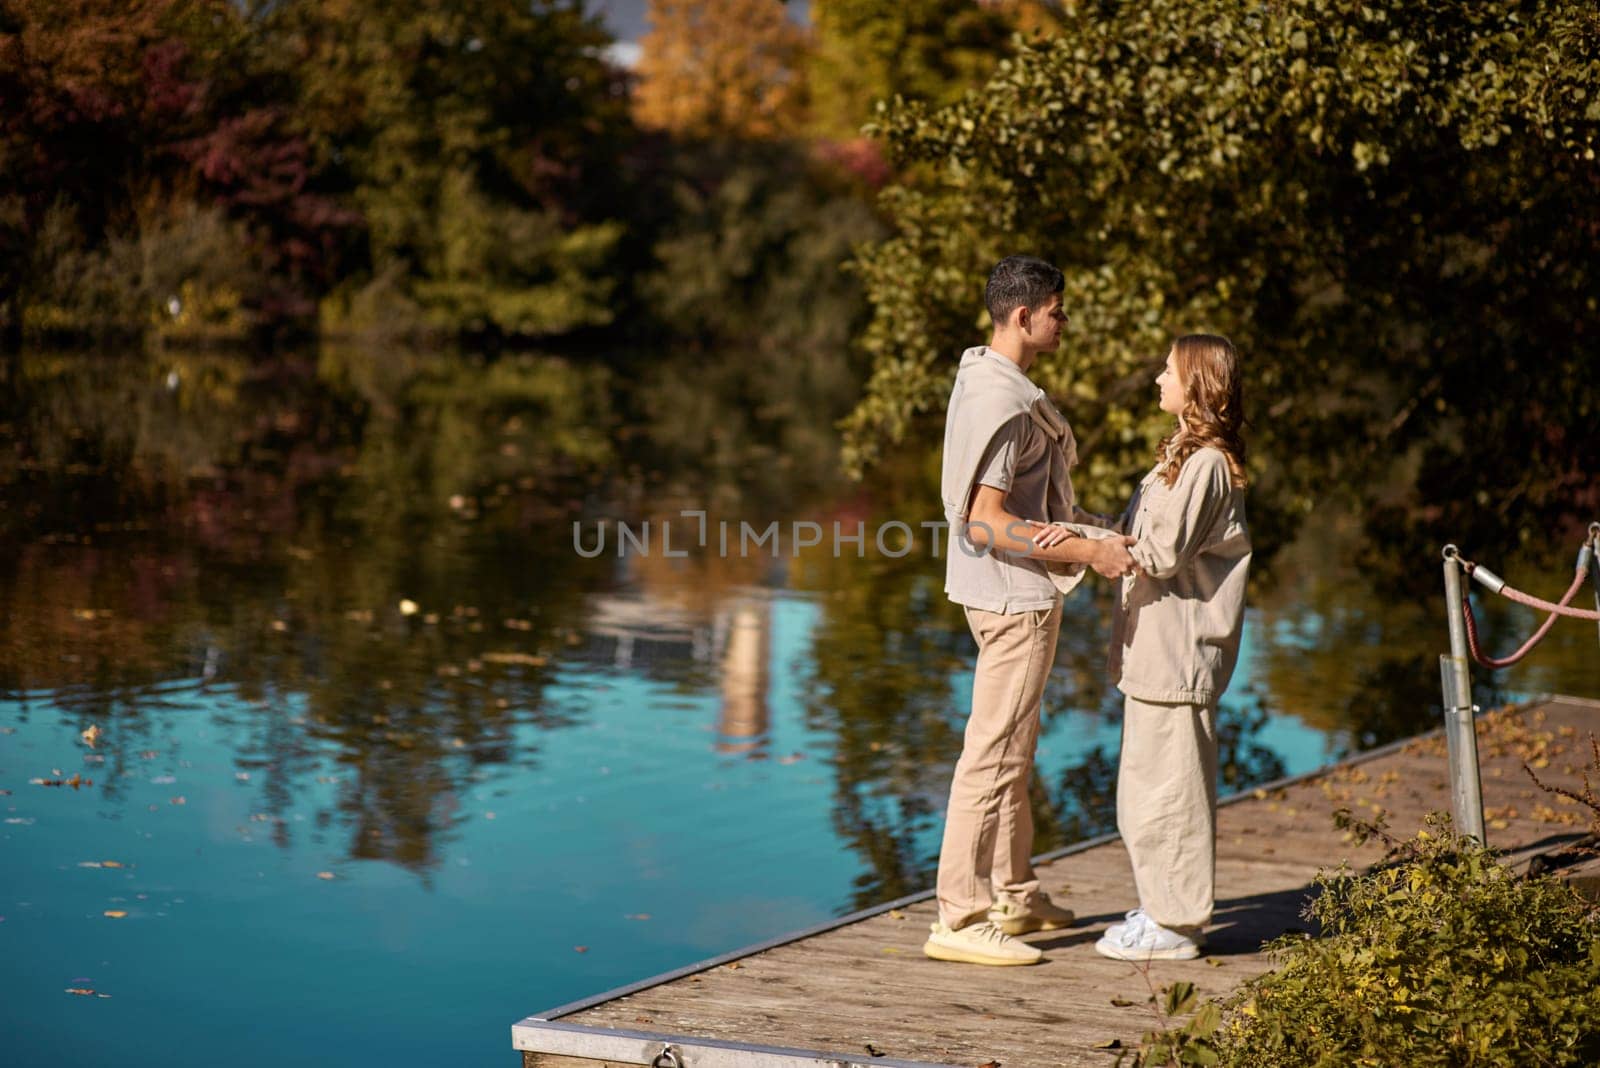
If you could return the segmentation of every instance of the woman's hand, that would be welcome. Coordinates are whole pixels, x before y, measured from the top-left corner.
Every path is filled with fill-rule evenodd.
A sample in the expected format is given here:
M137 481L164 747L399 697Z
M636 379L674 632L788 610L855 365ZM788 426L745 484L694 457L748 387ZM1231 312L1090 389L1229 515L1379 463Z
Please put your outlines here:
M1066 541L1067 539L1080 536L1061 523L1049 523L1033 520L1027 520L1031 539L1038 548L1048 548Z

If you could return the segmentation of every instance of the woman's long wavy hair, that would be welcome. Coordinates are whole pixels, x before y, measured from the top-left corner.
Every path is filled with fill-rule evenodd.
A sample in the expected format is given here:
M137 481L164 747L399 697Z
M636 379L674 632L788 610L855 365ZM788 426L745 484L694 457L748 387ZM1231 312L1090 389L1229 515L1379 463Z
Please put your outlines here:
M1162 440L1158 448L1159 473L1168 486L1174 485L1186 459L1202 447L1214 447L1225 455L1232 485L1241 489L1249 484L1245 469L1246 447L1242 436L1246 421L1238 356L1230 340L1219 335L1193 334L1179 337L1173 346L1174 364L1184 391L1184 404L1177 429Z

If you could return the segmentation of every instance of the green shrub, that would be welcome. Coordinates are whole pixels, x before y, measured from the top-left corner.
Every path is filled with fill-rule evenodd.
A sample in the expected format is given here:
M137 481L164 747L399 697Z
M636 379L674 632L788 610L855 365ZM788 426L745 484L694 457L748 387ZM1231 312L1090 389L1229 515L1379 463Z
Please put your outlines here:
M1495 1066L1600 1064L1600 912L1554 877L1523 878L1474 841L1455 836L1444 819L1430 817L1428 828L1400 847L1398 861L1360 876L1344 870L1320 876L1311 913L1322 927L1322 937L1285 937L1270 947L1278 968L1252 981L1231 1001L1223 1027L1214 1036L1221 1063L1266 1068L1326 1065Z

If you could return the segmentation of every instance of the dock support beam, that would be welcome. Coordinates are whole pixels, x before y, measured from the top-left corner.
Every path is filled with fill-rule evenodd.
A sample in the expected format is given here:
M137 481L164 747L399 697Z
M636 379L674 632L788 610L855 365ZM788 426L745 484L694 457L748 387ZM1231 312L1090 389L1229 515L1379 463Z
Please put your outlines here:
M1452 546L1445 549L1444 578L1451 651L1449 655L1440 657L1445 727L1448 748L1449 774L1454 826L1458 833L1486 842L1484 826L1479 768L1469 667L1460 561Z

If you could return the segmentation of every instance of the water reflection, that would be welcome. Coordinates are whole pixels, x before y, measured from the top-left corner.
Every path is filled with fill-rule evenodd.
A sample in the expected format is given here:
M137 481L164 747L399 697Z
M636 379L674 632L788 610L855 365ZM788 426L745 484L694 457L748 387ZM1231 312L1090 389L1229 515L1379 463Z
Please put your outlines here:
M759 757L767 756L771 718L768 696L771 681L770 662L771 609L767 601L752 598L734 605L719 619L725 648L721 665L722 689L720 710L717 722L717 749L719 753Z
M624 944L612 961L561 945L544 1006L816 919L929 886L950 770L959 752L975 650L960 610L943 598L943 564L923 541L899 559L865 551L724 555L701 545L682 509L709 509L708 526L812 519L823 525L937 519L931 468L913 457L868 488L830 484L826 454L719 466L720 475L667 468L646 424L625 425L627 382L598 361L530 354L372 353L332 347L270 365L195 353L97 359L27 354L6 364L0 437L0 726L44 741L0 740L0 784L16 820L34 819L28 778L78 760L106 820L156 819L203 803L194 779L214 759L204 804L238 814L239 836L332 870L342 861L480 902L486 932L530 894L595 924L584 945ZM1428 727L1438 719L1439 598L1365 580L1349 530L1330 520L1282 552L1254 595L1237 689L1218 717L1225 793ZM1102 673L1108 591L1090 583L1067 604L1056 670L1047 687L1034 806L1038 850L1066 844L1112 827L1119 704ZM1479 675L1479 701L1540 689L1595 692L1593 631L1568 627L1517 672ZM689 552L574 553L570 523L606 518L664 529ZM503 853L503 895L459 885L461 862ZM1530 621L1492 605L1485 626L1496 648ZM831 414L793 405L810 423L784 440L820 440ZM644 913L678 917L669 930L638 934ZM507 973L530 971L525 951L505 947ZM91 752L72 741L92 724L106 740ZM34 896L62 889L45 877Z

